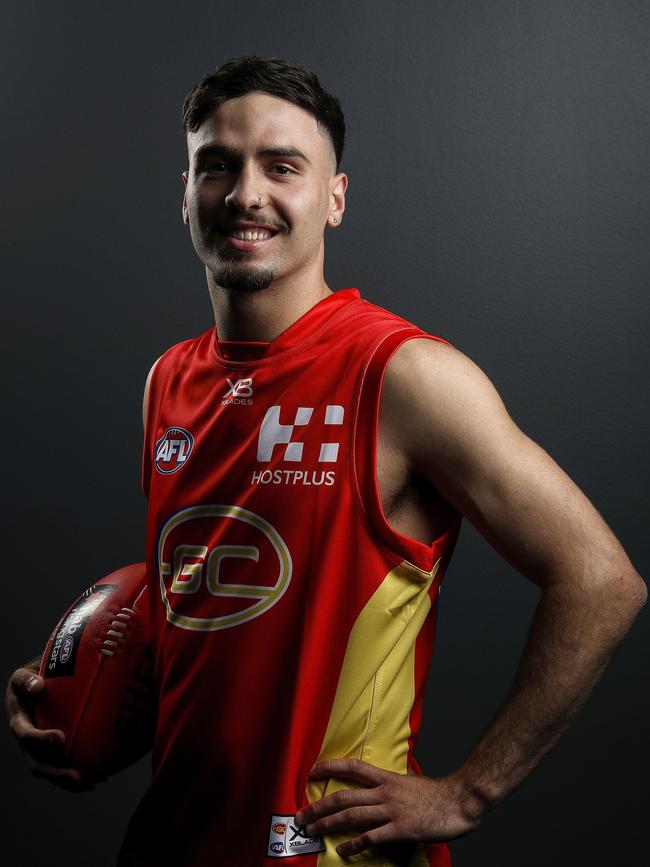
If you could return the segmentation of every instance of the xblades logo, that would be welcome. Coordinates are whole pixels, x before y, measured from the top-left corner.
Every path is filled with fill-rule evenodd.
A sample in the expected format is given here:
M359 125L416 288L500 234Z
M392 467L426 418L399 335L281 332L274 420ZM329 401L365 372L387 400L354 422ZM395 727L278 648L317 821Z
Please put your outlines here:
M243 405L251 405L253 402L252 397L253 393L252 378L248 378L240 379L234 382L227 378L228 388L226 392L222 395L221 402L222 405L232 404Z
M271 819L267 849L267 856L274 858L285 858L324 852L325 846L322 838L317 836L309 836L302 826L298 825L293 815L282 815L274 814Z
M310 840L315 838L308 835L304 832L304 828L300 826L295 826L291 823L290 828L293 833L289 840L290 845L297 837Z

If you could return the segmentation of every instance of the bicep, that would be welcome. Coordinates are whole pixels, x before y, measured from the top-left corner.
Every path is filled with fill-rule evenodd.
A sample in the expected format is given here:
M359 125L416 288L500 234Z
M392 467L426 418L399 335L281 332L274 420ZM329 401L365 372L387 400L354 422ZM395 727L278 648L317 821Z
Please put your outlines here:
M396 369L409 370L407 389L395 389L399 374L389 387L386 408L394 418L404 418L410 404L409 424L400 426L403 446L413 470L429 478L442 495L474 524L481 534L512 566L540 586L570 573L573 580L591 581L611 570L631 567L618 541L587 497L541 446L524 434L512 420L494 386L480 368L456 349L427 340L410 340L396 352Z

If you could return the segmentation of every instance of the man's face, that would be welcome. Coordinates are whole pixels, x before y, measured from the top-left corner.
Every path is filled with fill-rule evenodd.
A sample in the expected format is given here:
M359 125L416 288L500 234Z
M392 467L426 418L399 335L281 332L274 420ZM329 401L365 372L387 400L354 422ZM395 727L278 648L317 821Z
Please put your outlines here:
M306 110L275 96L259 91L253 91L240 97L229 99L208 116L197 132L188 134L189 171L182 174L186 187L183 203L183 219L189 226L195 250L219 286L251 291L265 288L275 280L312 269L319 256L323 257L323 229L334 207L340 222L342 196L348 183L345 174L335 175L335 159L327 135L319 131L314 116ZM255 223L272 232L271 238L252 242L231 237L241 222ZM270 153L274 150L291 150L299 153Z

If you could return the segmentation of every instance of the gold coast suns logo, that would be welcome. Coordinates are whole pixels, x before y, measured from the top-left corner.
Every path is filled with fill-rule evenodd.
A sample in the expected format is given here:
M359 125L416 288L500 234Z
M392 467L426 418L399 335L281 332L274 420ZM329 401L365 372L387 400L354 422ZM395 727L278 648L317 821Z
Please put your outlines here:
M276 604L285 592L291 579L292 563L288 547L275 528L261 516L235 505L197 505L182 510L169 518L162 529L158 544L158 562L160 589L169 622L181 628L193 631L213 631L237 626L263 614Z

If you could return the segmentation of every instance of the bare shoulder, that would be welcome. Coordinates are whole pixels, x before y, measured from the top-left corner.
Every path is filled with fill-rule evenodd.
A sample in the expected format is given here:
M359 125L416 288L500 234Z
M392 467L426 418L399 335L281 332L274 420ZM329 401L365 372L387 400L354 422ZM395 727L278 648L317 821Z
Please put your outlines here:
M480 367L465 354L445 343L427 338L414 338L401 344L393 354L387 366L382 389L382 418L388 429L394 431L406 450L416 460L425 447L429 460L435 456L436 450L443 449L442 458L449 459L449 449L476 446L476 436L485 443L490 439L516 438L523 435L510 417L496 388Z
M494 388L488 378L478 365L459 350L441 341L428 338L413 338L404 341L393 354L387 366L385 377L385 385L388 390L395 389L401 391L411 383L412 388L417 389L418 379L431 386L435 386L436 393L443 394L446 389L457 394L466 390L483 389L492 392Z

